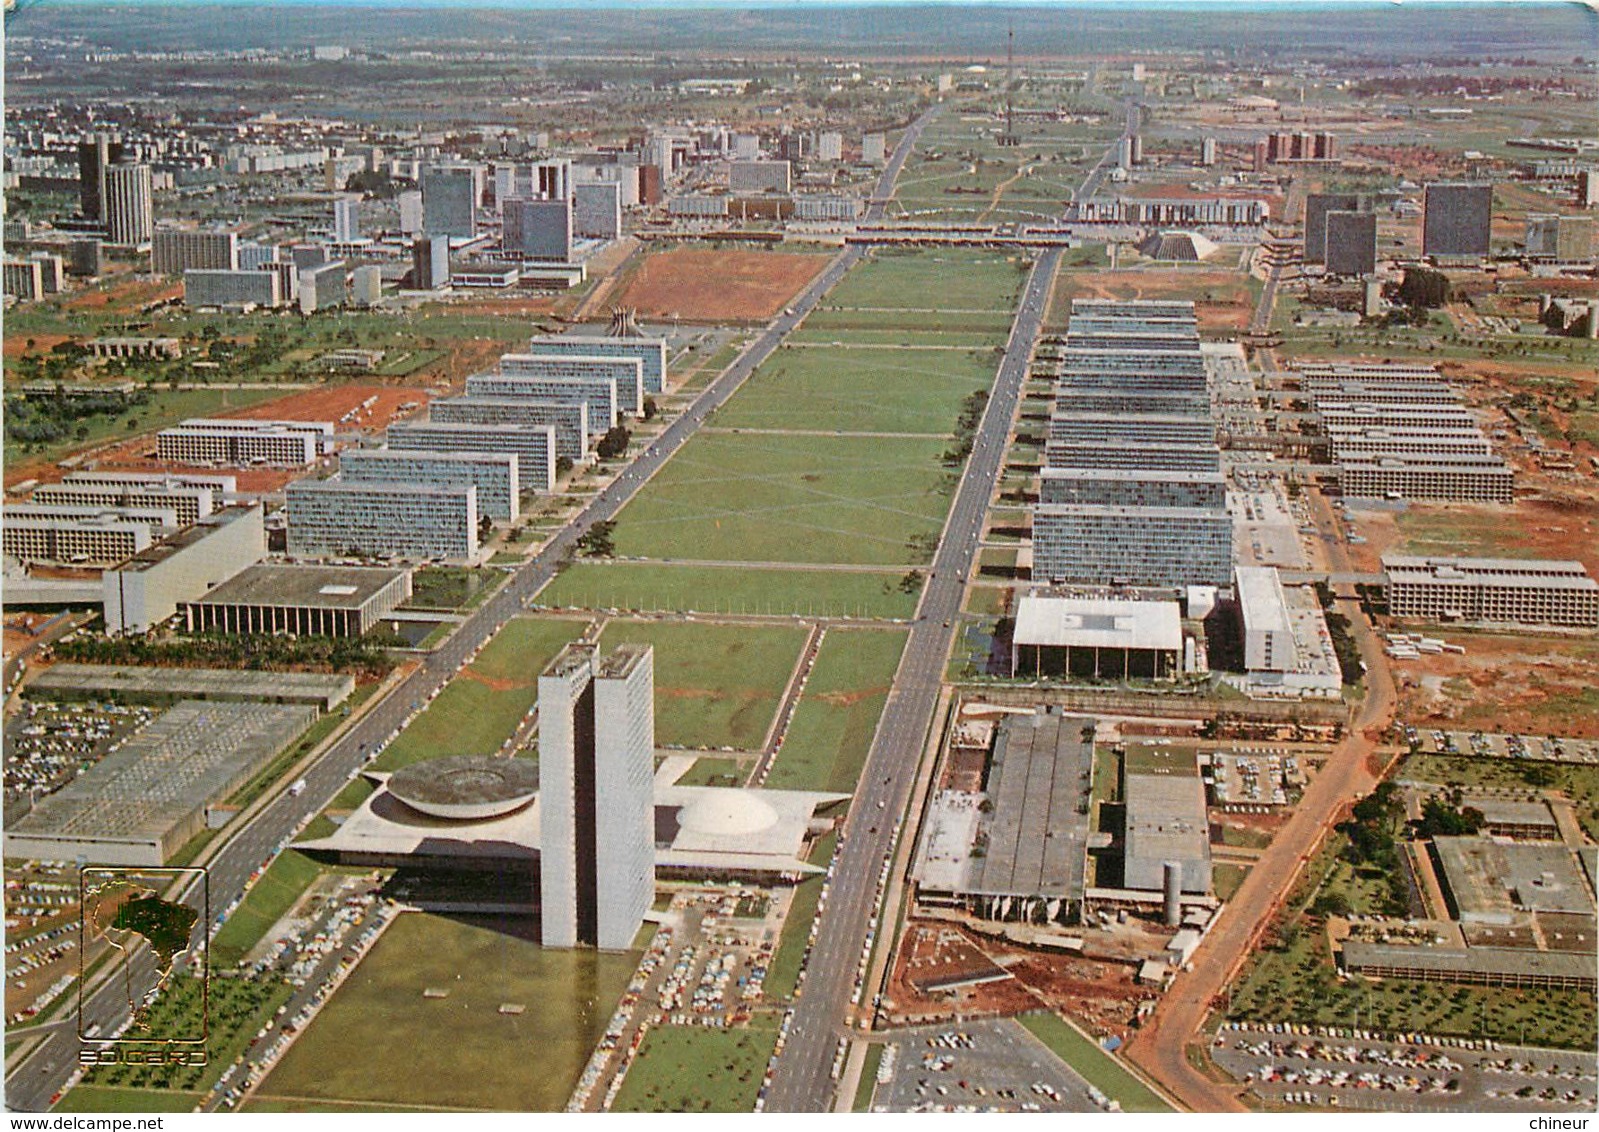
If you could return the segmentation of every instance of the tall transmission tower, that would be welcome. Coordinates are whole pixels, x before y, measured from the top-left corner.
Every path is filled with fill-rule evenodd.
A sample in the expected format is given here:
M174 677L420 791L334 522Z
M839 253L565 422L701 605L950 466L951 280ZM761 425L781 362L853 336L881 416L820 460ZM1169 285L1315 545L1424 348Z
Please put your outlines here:
M1013 96L1015 81L1014 52L1014 25L1008 25L1007 36L1007 65L1005 85L1005 126L998 143L1003 146L1018 146L1021 140L1015 130Z

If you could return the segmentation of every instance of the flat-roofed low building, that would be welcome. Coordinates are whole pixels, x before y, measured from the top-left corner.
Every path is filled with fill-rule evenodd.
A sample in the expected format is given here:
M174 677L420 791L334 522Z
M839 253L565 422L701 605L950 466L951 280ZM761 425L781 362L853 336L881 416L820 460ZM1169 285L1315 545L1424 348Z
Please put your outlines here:
M503 424L534 427L549 426L555 430L557 458L565 458L576 464L585 461L591 444L599 438L589 425L588 404L551 402L528 398L498 398L470 395L463 397L433 399L429 406L429 418L431 422L497 425Z
M333 434L332 422L299 422L252 420L210 420L192 419L157 433L157 452L160 459L177 463L294 466L315 463Z
M1476 809L1484 815L1484 830L1493 836L1525 841L1559 841L1561 837L1559 826L1547 802L1509 800L1487 795L1467 795L1462 804Z
M61 790L38 801L27 815L6 825L5 857L129 866L162 866L207 825L206 810L244 786L318 717L315 706L287 703L221 703L185 700L174 705Z
M520 486L517 456L513 453L483 452L440 452L421 450L380 449L347 449L340 453L340 475L349 482L380 481L425 484L472 484L477 487L479 516L512 521L520 516Z
M1343 970L1374 978L1397 978L1420 981L1529 989L1560 989L1593 992L1597 983L1592 954L1535 950L1520 948L1475 947L1463 948L1398 945L1345 940L1339 957Z
M1453 917L1465 923L1503 926L1522 921L1531 913L1594 915L1595 904L1575 851L1561 843L1512 843L1479 836L1435 836L1432 846L1444 895Z
M1093 764L1093 740L1084 738L1084 719L1040 711L1030 714L1006 716L999 726L982 794L945 791L934 798L913 866L920 902L961 908L990 920L1074 922L1078 917L1084 893Z
M386 433L389 448L396 450L417 450L447 452L496 452L512 454L518 458L518 481L522 490L546 494L555 488L557 439L553 426L484 425L435 422L400 422L389 426Z
M113 565L148 547L154 539L149 526L140 521L119 517L112 510L97 516L79 519L6 518L0 526L4 554L26 564L43 563L88 567Z
M1599 585L1580 562L1527 559L1433 558L1389 554L1382 557L1389 607L1394 617L1446 621L1460 620L1508 624L1567 626L1577 628L1599 628Z
M175 615L181 603L195 598L265 557L267 546L261 504L227 506L160 542L145 548L101 575L102 605L105 629L108 634L142 633Z
M1336 452L1335 466L1343 494L1350 497L1408 499L1510 504L1515 500L1512 468L1497 456L1466 453L1378 453L1374 452Z
M290 484L286 490L287 552L294 557L354 557L375 559L424 560L436 559L455 563L476 564L479 552L476 488L472 484L430 485L376 481L353 482L336 478L325 480L302 480Z
M412 595L411 572L403 568L256 564L182 607L188 632L349 637L363 636Z
M565 404L581 402L587 405L590 429L603 433L616 425L620 414L641 415L643 400L642 365L635 359L595 359L563 358L542 359L530 356L510 355L502 359L499 371L468 376L465 389L468 396L527 398Z
M176 530L179 525L176 511L171 508L143 507L106 507L92 504L82 505L26 502L6 505L2 515L6 522L26 519L55 520L66 522L94 521L107 514L122 521L142 523L150 528L154 537Z
M35 673L24 687L24 696L50 700L83 701L113 699L121 702L169 705L187 699L227 702L268 702L312 705L322 712L331 711L354 693L355 681L349 674L56 663Z
M116 487L137 486L173 486L208 490L212 492L213 509L217 509L229 497L238 494L237 477L230 474L211 474L184 472L131 472L96 471L69 473L62 482L68 484L85 484Z
M86 343L92 355L97 358L157 358L174 359L182 356L181 339L169 337L104 336L91 339Z
M1184 642L1177 602L1057 596L1036 593L1024 596L1018 606L1013 633L1011 673L1013 677L1080 676L1094 678L1171 679L1180 671Z
M123 507L169 509L176 514L178 525L190 525L214 511L213 493L209 487L184 486L174 483L136 483L116 484L64 481L60 483L42 485L33 492L32 501L36 503L113 508Z
M1207 895L1213 885L1205 791L1192 748L1129 744L1123 759L1123 797L1125 809L1123 888L1162 891L1166 884L1166 865L1172 862L1180 873L1180 892Z

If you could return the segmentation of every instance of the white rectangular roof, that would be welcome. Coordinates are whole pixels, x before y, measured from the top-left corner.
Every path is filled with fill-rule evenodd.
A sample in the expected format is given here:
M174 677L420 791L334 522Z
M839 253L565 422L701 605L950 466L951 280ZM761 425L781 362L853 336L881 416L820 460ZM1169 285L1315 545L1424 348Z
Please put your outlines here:
M1022 598L1016 619L1014 640L1019 644L1053 646L1120 648L1175 651L1182 649L1182 632L1178 604L1174 601L1144 601L1028 595Z

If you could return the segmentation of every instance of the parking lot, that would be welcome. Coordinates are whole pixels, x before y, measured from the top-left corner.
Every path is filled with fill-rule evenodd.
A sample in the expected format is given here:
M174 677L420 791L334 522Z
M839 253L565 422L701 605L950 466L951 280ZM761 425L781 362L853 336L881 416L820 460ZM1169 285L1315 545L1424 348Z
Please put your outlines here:
M1422 753L1504 758L1524 758L1584 764L1599 764L1599 741L1569 738L1459 731L1435 731L1406 727L1407 741Z
M1106 1110L1108 1102L1018 1022L1008 1019L961 1022L949 1028L925 1027L904 1031L885 1051L871 1110L889 1112L989 1111L1006 1112L1094 1112Z
M4 796L7 815L13 817L14 804L28 804L65 786L83 770L106 756L130 735L154 719L161 711L149 707L106 704L55 703L46 701L23 700L14 716L6 721L4 740Z
M1221 1028L1211 1053L1216 1063L1250 1085L1250 1091L1269 1104L1293 1107L1435 1112L1528 1111L1592 1111L1596 1102L1596 1059L1592 1053L1513 1047L1491 1042L1418 1036L1412 1042L1383 1041L1357 1031L1279 1024L1273 1028Z

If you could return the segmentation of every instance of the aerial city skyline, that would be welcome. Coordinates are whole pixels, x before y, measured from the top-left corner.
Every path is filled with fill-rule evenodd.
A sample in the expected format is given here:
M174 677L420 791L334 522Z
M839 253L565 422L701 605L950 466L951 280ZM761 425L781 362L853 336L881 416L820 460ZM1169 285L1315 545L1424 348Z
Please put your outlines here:
M1400 1112L1433 1124L1480 1112L1559 1120L1595 1109L1599 848L1599 128L1599 16L1572 4L675 4L405 6L66 4L7 9L4 145L4 672L7 1108L18 1113L445 1113L1112 1112L1140 1124L1235 1112Z

